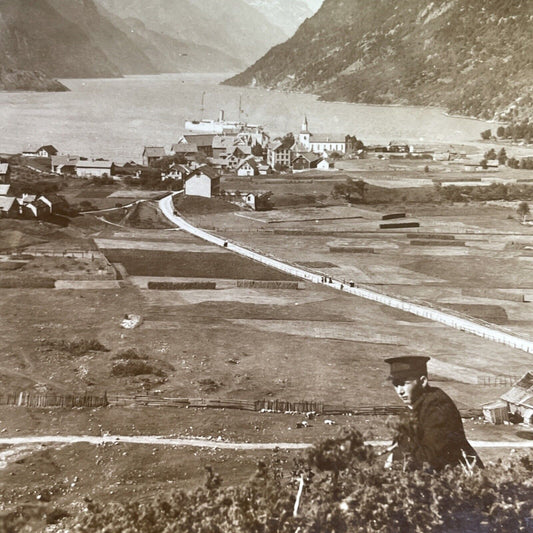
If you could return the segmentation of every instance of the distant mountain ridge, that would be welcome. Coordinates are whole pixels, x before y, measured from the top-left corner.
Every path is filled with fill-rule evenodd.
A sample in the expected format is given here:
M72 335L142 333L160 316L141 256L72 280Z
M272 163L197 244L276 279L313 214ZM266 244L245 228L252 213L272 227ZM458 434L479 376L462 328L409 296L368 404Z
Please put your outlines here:
M302 22L307 18L313 15L317 11L305 0L243 0L248 4L260 12L274 25L279 27L286 34L287 38L293 35Z
M284 41L290 36L278 26L271 23L267 17L244 0L154 0L150 2L143 0L97 0L98 4L118 17L125 18L131 17L143 21L147 29L167 35L175 39L196 45L206 46L224 53L240 62L242 68L258 59L274 45ZM295 0L298 4L303 0Z
M275 47L248 69L225 82L232 85L254 85L280 89L312 92L327 100L389 104L439 105L454 113L484 118L500 117L513 119L533 115L533 41L532 36L533 2L525 0L442 0L405 0L401 4L395 0L325 0L318 12L303 23L291 39Z

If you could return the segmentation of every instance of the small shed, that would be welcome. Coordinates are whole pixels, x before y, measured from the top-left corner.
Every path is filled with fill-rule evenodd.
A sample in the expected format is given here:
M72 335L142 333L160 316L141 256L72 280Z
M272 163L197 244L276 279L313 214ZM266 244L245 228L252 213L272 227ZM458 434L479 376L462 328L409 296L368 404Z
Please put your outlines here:
M165 147L151 147L144 147L143 154L142 153L143 161L144 166L150 166L156 161L166 156Z
M492 402L482 405L483 414L486 420L492 424L499 425L509 421L509 410L508 406L506 402L500 399L499 399Z
M10 181L10 167L8 163L0 163L0 183L9 183Z

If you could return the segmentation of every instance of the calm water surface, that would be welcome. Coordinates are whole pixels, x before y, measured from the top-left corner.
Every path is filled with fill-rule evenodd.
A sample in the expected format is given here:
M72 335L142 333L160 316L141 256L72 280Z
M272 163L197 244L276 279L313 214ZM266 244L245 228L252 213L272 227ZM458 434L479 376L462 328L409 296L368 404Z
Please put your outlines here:
M202 95L205 91L203 118L217 118L220 109L224 109L227 120L238 120L239 98L244 111L240 118L249 122L263 124L272 135L299 131L303 116L307 115L311 131L317 133L353 133L365 143L388 142L393 139L402 139L414 142L458 142L479 141L481 131L494 126L486 122L463 118L447 117L441 110L403 106L394 107L320 102L313 95L284 93L259 89L226 87L218 85L228 74L170 74L155 76L137 76L120 79L62 80L72 91L67 93L0 93L0 152L16 153L27 147L54 144L61 152L95 157L109 157L118 162L140 160L144 145L163 145L168 149L184 132L184 120L202 118L200 110Z

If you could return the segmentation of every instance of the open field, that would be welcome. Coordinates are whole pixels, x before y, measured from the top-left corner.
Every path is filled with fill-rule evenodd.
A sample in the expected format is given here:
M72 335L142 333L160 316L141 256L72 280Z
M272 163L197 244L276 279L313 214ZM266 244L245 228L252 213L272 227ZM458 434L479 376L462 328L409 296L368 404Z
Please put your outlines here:
M55 289L0 289L0 307L4 332L0 339L0 383L4 391L63 392L153 392L170 397L311 400L353 405L396 405L400 404L386 379L385 357L408 354L431 354L431 380L450 394L461 408L478 407L508 389L512 379L530 369L530 355L415 316L320 286L304 283L301 290L237 287L240 279L290 279L285 275L212 246L181 231L168 231L167 226L151 227L152 208L139 211L138 224L115 227L86 216L64 230L26 225L0 227L12 239L4 251L7 265L16 261L10 251L67 250L103 251L110 263L123 263L125 279L106 288L93 284L71 288L82 262L56 257L39 258L39 268L53 277L65 272ZM498 326L527 336L533 320L530 304L504 296L511 294L533 294L532 274L526 246L533 245L533 230L508 217L515 213L510 207L417 205L399 203L394 205L284 209L263 213L219 209L211 216L204 208L186 215L191 222L215 228L219 235L296 264L380 291L487 320L497 318ZM48 446L10 450L0 471L4 509L21 504L32 506L43 493L52 505L76 507L84 496L126 501L133 496L147 496L170 487L193 488L202 482L204 465L211 462L229 483L237 483L253 473L256 460L272 456L263 452L206 451L116 444L99 447L79 444L59 447ZM310 442L335 433L339 427L356 427L373 439L387 439L391 435L384 418L335 416L336 426L328 426L320 416L307 429L295 429L302 415L221 410L164 408L30 409L0 406L0 430L4 436L40 434L110 434L197 436L254 442ZM478 420L465 422L469 439L524 440L525 428L491 426ZM119 375L113 370L124 353L133 348L158 373ZM197 280L216 281L215 290L147 290L148 280L170 281ZM404 211L422 224L414 230L379 230L376 225L385 213ZM97 340L107 351L76 352L69 348L82 341ZM122 329L124 315L141 315L143 322L137 329ZM508 450L484 450L481 454L486 461L507 454ZM30 263L4 272L15 276ZM97 268L80 281L95 281ZM351 253L352 248L373 249L373 253ZM490 387L484 383L501 379L502 385ZM347 251L331 252L331 248L345 246ZM282 452L284 462L296 454Z

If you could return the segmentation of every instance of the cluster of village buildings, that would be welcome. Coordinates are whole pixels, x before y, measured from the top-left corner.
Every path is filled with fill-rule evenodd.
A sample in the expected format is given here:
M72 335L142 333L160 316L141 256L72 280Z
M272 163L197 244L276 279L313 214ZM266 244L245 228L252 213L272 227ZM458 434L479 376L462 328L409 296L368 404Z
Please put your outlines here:
M78 156L60 154L53 145L45 145L35 150L24 150L21 156L48 158L50 162L50 172L58 174L92 178L112 177L127 169L129 176L140 177L143 171L159 172L161 180L181 180L186 195L208 197L220 195L220 174L231 173L245 177L263 176L273 172L303 172L311 170L326 171L335 170L334 163L338 157L359 157L364 153L366 157L414 157L428 159L440 159L431 147L410 145L401 141L392 141L386 146L364 146L355 136L311 133L306 116L298 136L289 134L282 138L271 139L261 126L243 128L239 131L218 133L192 132L184 135L168 150L163 146L145 146L142 153L142 166L132 161L120 168L107 159L90 159ZM36 198L26 194L23 198L10 197L7 192L9 182L6 171L3 178L0 196L0 213L6 217L18 210L18 214L45 212L48 199L43 196ZM267 197L242 193L242 203L254 208L258 200L265 202ZM445 156L448 160L466 161L466 154L448 152Z
M10 194L10 177L11 171L9 163L0 163L0 217L13 218L42 218L52 214L54 207L54 198L50 195L39 195L23 194L19 196L14 196Z

